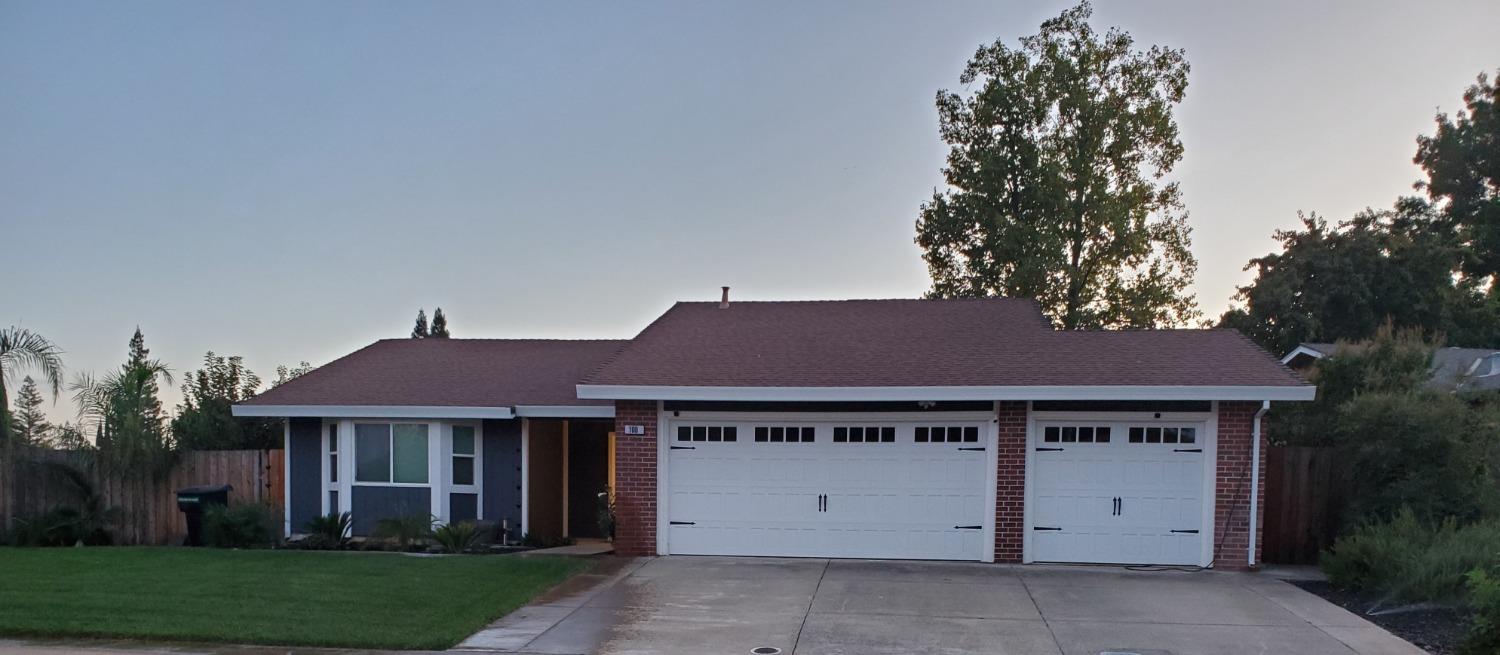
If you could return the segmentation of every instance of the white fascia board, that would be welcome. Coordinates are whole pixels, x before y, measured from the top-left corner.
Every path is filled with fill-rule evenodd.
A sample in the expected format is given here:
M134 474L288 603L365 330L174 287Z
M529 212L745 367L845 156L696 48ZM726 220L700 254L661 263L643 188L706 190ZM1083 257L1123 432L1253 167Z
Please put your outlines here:
M519 405L514 408L516 416L523 417L554 418L614 418L614 407L610 405L578 406L560 405Z
M512 419L516 416L511 407L416 406L330 405L233 405L232 414L239 417L318 417L341 418L416 418L439 419Z
M1306 355L1316 359L1322 359L1327 355L1320 351L1304 346L1299 346L1279 360L1283 364L1289 364L1292 360L1301 355Z
M1312 385L1284 386L973 386L961 387L733 387L586 385L577 385L579 398L590 399L716 401L850 402L855 401L991 401L1022 400L1198 400L1308 401L1315 399L1316 388Z

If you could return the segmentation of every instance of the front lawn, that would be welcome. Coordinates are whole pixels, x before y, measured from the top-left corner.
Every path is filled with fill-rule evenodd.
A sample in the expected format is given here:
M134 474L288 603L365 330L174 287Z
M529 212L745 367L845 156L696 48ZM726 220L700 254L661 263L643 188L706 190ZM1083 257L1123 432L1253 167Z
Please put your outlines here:
M419 557L390 553L283 551L245 551L169 548L74 548L34 549L0 548L0 635L56 637L104 637L394 649L444 649L589 565L585 560L560 557L474 556Z

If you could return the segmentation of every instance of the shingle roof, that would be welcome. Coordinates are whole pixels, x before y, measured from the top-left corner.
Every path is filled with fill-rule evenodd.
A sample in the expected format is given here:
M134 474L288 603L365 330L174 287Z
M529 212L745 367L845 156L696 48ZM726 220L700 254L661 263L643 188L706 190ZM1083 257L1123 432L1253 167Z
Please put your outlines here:
M734 302L722 310L717 303L681 302L670 309L582 383L590 385L724 387L783 387L1177 385L1303 386L1307 383L1235 330L1060 331L1051 329L1032 301L1009 299L967 300L869 300L774 302Z
M578 399L575 383L626 344L624 340L398 339L386 339L377 342L245 401L244 405L313 405L506 407L518 405L609 405L610 401Z

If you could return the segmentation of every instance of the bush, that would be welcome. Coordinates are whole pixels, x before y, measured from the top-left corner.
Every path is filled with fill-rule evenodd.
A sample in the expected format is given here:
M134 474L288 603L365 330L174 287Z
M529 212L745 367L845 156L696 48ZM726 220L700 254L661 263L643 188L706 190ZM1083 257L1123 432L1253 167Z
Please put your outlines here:
M410 514L401 516L384 518L377 520L375 536L393 540L404 550L414 543L430 537L432 533L433 517L428 514Z
M442 525L432 530L432 538L440 546L445 553L462 553L473 549L484 536L474 522L465 521Z
M1471 627L1464 646L1464 652L1475 655L1500 653L1500 578L1484 569L1475 569L1468 574L1467 581L1470 598L1470 604L1475 613ZM1500 573L1500 569L1490 569L1496 573Z
M28 547L66 547L78 545L110 545L113 537L97 518L85 510L69 506L55 508L37 516L24 519L17 519L12 539L14 545Z
M1322 556L1321 564L1331 583L1338 587L1379 594L1387 598L1411 602L1460 600L1465 596L1467 575L1476 568L1488 569L1500 564L1500 520L1489 520L1462 527L1451 518L1432 529L1409 510L1401 510L1390 522L1365 525L1338 539L1330 550Z
M274 519L269 508L256 502L231 506L214 505L207 508L203 518L203 541L207 546L220 548L244 548L269 545L275 542Z
M304 542L307 547L317 549L338 549L346 546L352 535L352 518L349 512L341 513L334 512L310 520L306 525L308 536Z

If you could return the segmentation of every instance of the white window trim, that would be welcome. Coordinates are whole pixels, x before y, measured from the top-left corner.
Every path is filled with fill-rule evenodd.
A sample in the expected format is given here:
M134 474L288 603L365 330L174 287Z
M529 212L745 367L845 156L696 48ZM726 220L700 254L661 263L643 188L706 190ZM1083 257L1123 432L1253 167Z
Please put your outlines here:
M451 494L472 494L477 496L475 520L480 520L484 516L483 499L483 451L484 445L482 421L461 420L444 422L444 437L442 441L443 509L439 519L445 523L451 520ZM452 427L471 427L474 431L474 451L471 455L454 454ZM461 485L454 482L452 461L456 457L473 458L473 484Z

